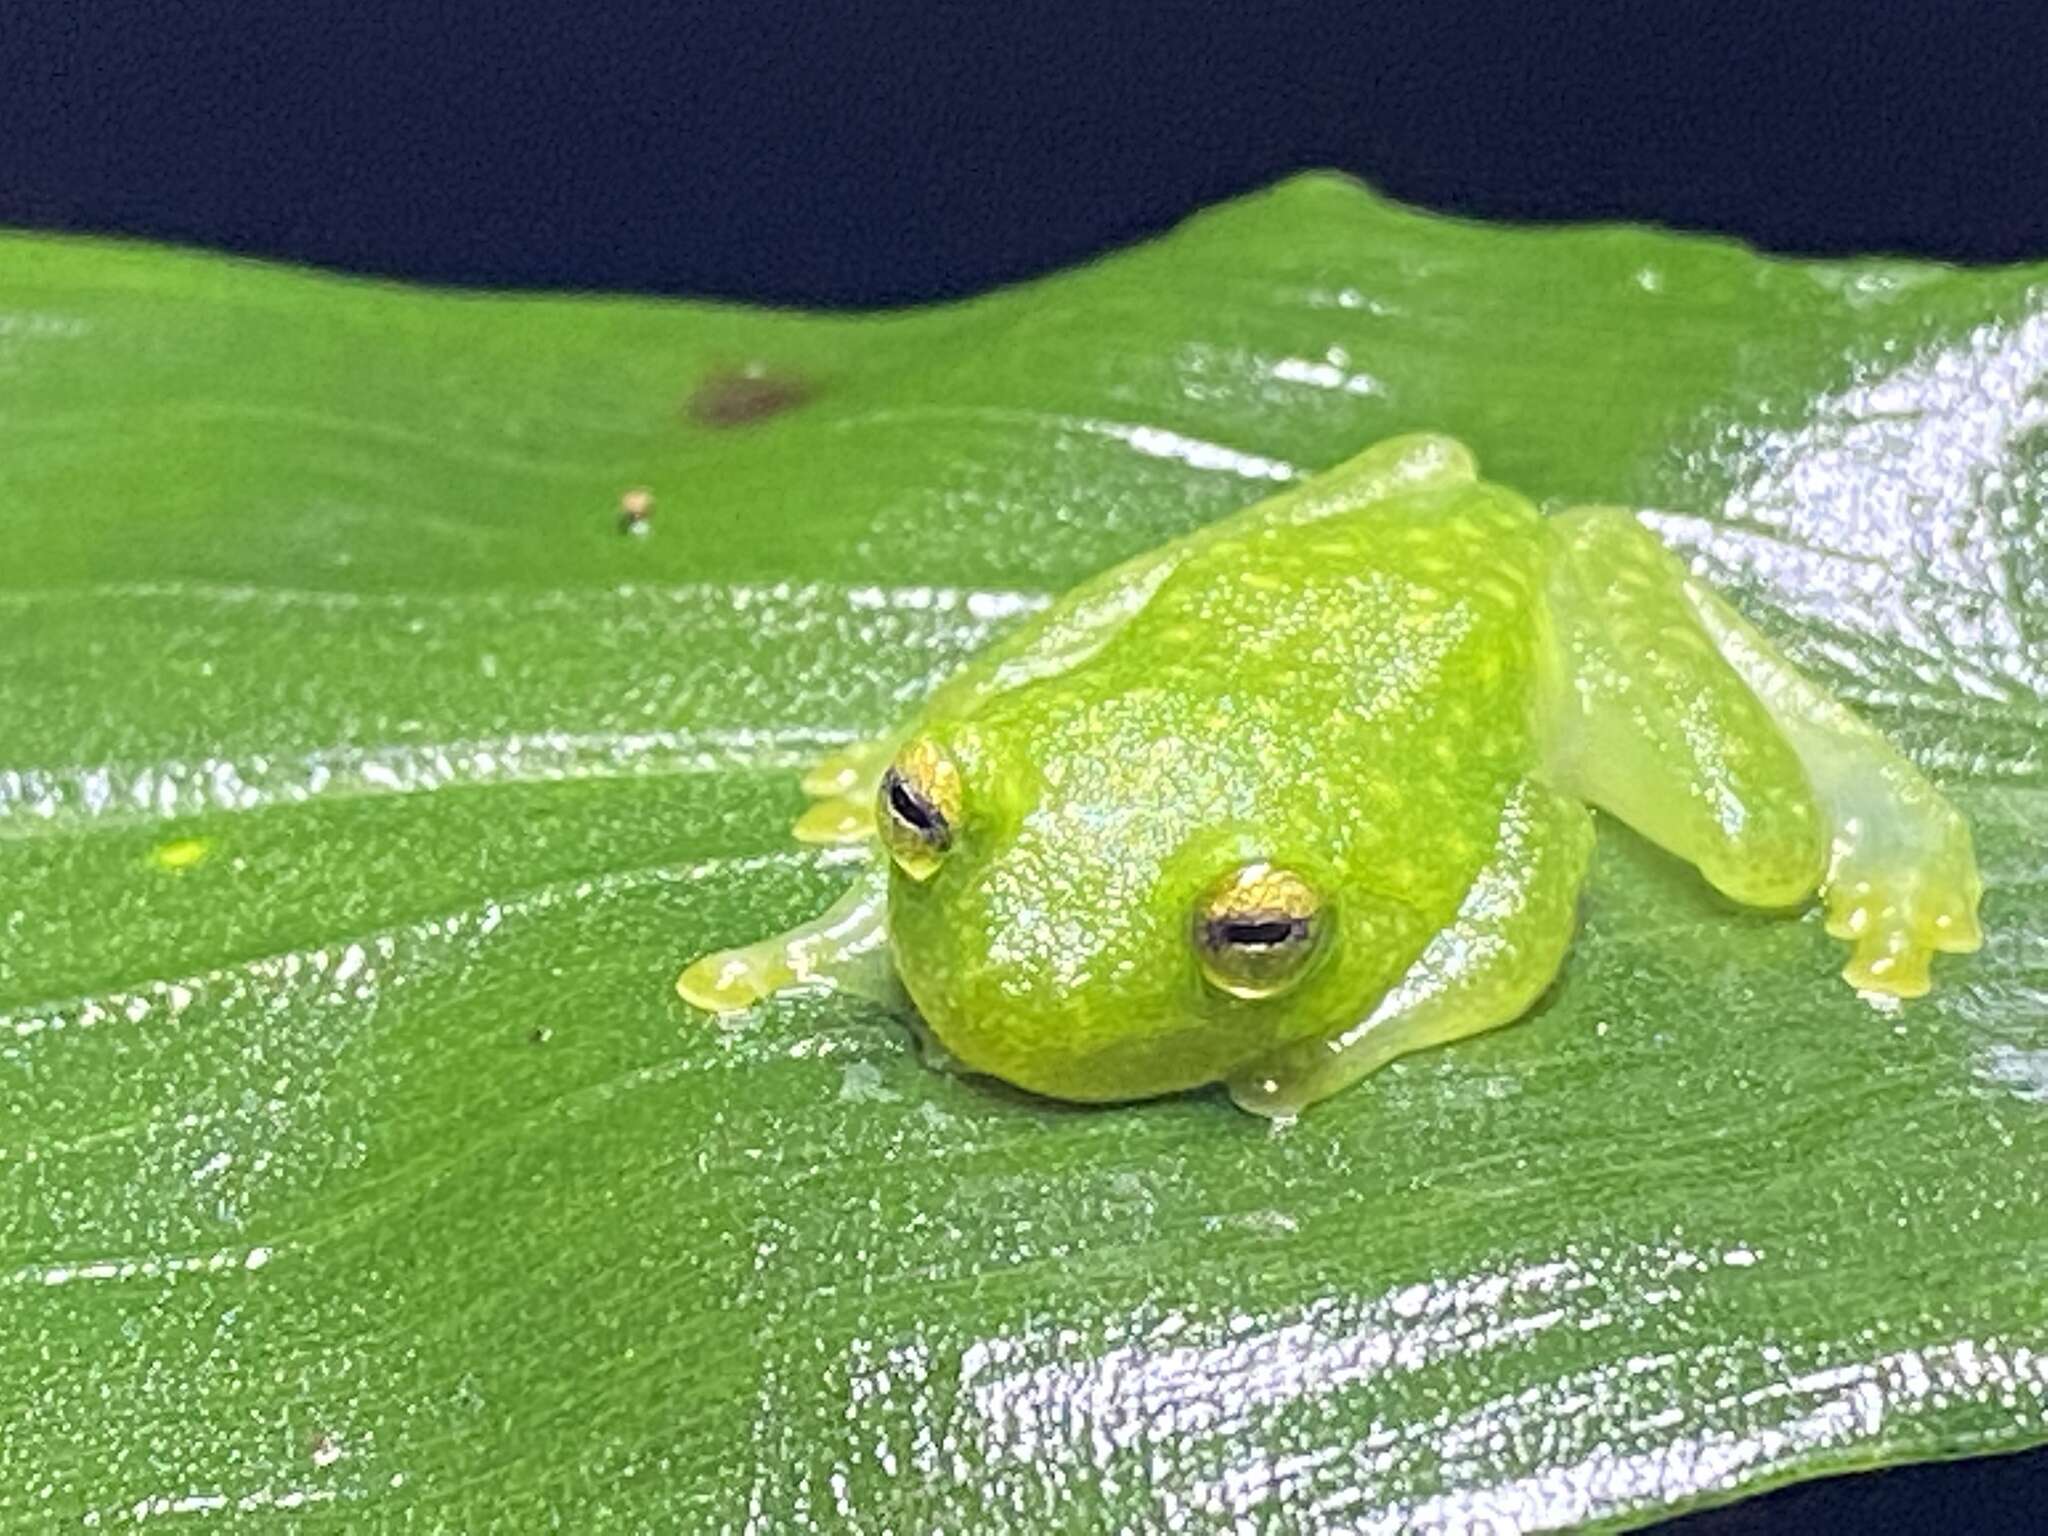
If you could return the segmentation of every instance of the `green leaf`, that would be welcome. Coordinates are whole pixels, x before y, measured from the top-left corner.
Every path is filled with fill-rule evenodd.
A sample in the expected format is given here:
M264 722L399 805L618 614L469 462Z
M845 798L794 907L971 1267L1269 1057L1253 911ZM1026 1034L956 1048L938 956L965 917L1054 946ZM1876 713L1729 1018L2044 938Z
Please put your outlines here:
M430 294L130 246L26 236L0 242L0 1525L47 1530L204 1511L217 1529L292 1509L338 1529L1375 1530L1628 1521L1822 1471L2027 1445L2048 1436L2048 765L2048 270L1774 261L1722 243L1633 229L1503 230L1421 216L1317 176L1211 212L1153 245L962 306L878 317L807 316L665 302ZM1538 497L1635 503L1798 660L1896 736L1972 816L1988 881L1986 950L1940 963L1935 997L1892 1010L1857 999L1817 921L1744 915L1611 823L1564 979L1528 1023L1398 1064L1275 1135L1216 1095L1085 1113L926 1071L885 1016L848 1000L787 999L723 1026L685 1011L670 986L689 957L808 915L847 877L842 860L786 841L805 760L872 728L1042 595L1385 435L1425 427L1464 437L1490 475ZM642 485L657 499L645 537L620 532L619 497Z

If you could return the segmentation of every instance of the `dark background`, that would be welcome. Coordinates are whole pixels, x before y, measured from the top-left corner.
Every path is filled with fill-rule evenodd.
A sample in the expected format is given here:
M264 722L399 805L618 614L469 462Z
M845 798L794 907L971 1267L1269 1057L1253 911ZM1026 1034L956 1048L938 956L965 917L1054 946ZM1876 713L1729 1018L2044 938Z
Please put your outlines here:
M2038 0L1786 1L1494 7L1416 0L1290 6L1246 0L1192 7L1144 0L724 0L723 5L511 0L470 8L419 0L306 0L209 8L203 0L10 0L0 7L0 222L132 233L435 281L655 290L804 304L893 304L963 294L1079 259L1306 165L1340 165L1407 201L1494 218L1623 218L1726 231L1787 252L1903 251L1977 262L2048 257L2048 17Z
M1169 226L1198 207L1308 166L1337 165L1410 202L1485 218L1619 218L1725 232L1788 253L1902 252L1961 261L2048 259L2048 6L1894 1L1565 6L1153 4L1143 0L862 4L844 0L728 0L723 6L517 2L470 9L415 0L184 6L135 0L8 0L0 9L0 224L123 233L446 283L653 290L783 303L875 306L959 296L1065 264ZM2048 1529L2048 1453L1812 1483L1672 1524L1674 1534Z

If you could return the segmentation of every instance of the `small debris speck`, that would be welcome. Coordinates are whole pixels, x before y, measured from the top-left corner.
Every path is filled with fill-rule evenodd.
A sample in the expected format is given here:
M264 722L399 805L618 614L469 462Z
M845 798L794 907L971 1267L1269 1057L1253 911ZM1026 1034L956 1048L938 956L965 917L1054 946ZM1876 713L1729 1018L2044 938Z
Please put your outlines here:
M149 860L157 868L167 872L181 872L202 862L211 852L211 840L200 838L182 838L160 844L149 853Z
M536 1026L530 1032L527 1038L530 1044L537 1046L547 1044L552 1038L552 1029L545 1026Z
M849 1102L892 1102L900 1098L898 1093L884 1085L879 1068L869 1062L855 1061L843 1065L839 1099Z
M643 486L626 490L620 497L618 513L619 526L622 532L637 536L644 536L650 531L655 502L653 492Z

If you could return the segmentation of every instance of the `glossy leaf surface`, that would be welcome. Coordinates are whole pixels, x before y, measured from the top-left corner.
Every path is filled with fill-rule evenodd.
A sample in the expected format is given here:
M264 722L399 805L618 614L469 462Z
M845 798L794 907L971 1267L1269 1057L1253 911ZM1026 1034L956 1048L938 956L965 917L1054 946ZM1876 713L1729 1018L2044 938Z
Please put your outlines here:
M1491 229L1414 215L1335 178L1304 178L1085 269L951 309L852 319L649 302L433 295L132 247L16 237L0 246L0 1527L257 1522L282 1509L337 1529L1166 1529L1439 1530L1636 1520L1778 1479L2048 1438L2048 797L2048 271L1793 263L1653 231ZM1069 1111L925 1070L887 1017L852 1001L785 1000L721 1028L673 998L682 961L813 912L845 878L844 859L787 842L803 763L880 725L998 627L1073 580L1392 432L1429 427L1464 437L1488 473L1541 499L1635 503L1797 659L1895 735L1973 817L1988 884L1985 951L1941 962L1934 998L1880 1010L1844 988L1820 923L1732 912L1687 872L1610 823L1562 984L1527 1024L1394 1066L1276 1135L1214 1094L1113 1111ZM653 491L647 534L620 532L620 496Z

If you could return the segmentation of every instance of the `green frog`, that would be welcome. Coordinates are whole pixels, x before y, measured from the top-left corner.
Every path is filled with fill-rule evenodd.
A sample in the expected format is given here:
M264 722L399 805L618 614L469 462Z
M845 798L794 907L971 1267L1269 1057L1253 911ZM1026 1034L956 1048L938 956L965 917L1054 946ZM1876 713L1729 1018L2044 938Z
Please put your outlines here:
M1098 575L999 640L943 685L888 739L839 752L808 774L800 838L869 842L876 855L831 911L791 932L699 959L678 981L684 999L714 1012L743 1008L784 987L824 985L908 998L926 1030L960 1066L1060 1100L1140 1099L1222 1081L1245 1110L1286 1118L1401 1055L1513 1022L1549 987L1569 947L1599 808L1692 865L1717 890L1747 907L1791 910L1819 895L1854 988L1905 998L1927 990L1931 954L1977 948L1980 883L1964 818L1888 741L1792 666L1625 509L1584 506L1546 518L1517 493L1480 479L1471 453L1447 436L1392 438L1285 492Z

